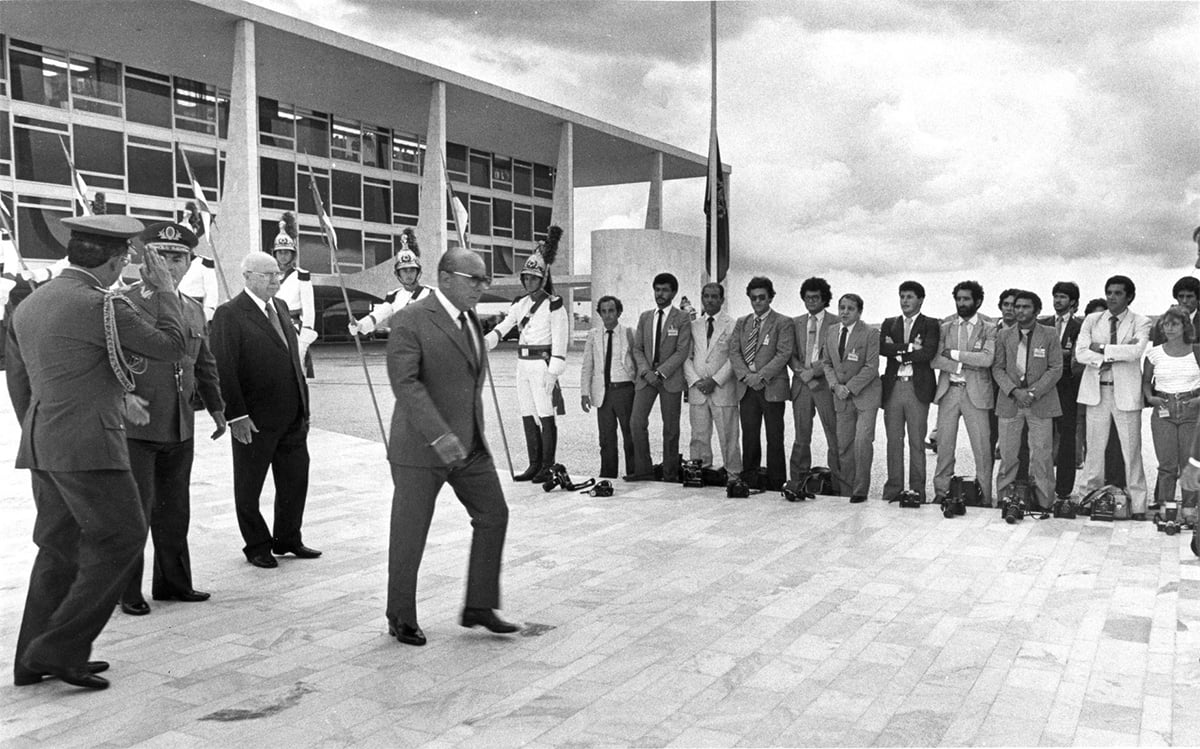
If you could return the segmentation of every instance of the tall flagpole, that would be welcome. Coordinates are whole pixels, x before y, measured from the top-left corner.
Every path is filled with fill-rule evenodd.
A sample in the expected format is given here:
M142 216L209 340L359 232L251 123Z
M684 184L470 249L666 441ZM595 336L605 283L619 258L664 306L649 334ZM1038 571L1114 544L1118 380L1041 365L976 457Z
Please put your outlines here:
M708 251L706 258L706 272L709 280L715 280L715 274L719 265L717 258L718 252L718 183L720 166L717 157L717 0L710 0L711 71L711 95L710 136L708 174L709 192Z

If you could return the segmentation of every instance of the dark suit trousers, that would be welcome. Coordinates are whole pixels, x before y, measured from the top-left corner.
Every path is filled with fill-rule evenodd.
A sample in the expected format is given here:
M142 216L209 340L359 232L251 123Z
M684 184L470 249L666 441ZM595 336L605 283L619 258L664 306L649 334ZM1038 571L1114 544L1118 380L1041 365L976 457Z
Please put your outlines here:
M601 460L600 478L616 478L620 475L619 470L617 444L617 430L619 424L625 460L626 470L629 474L635 472L635 457L631 423L631 419L634 400L634 384L630 383L615 383L606 389L603 403L596 409Z
M795 432L795 439L790 458L790 475L793 480L800 479L800 474L812 468L811 441L814 423L814 415L819 416L826 440L827 448L827 467L836 474L840 471L836 427L836 419L832 392L826 388L815 392L804 385L792 403Z
M1062 413L1060 417L1054 418L1055 462L1055 493L1059 496L1067 496L1073 492L1076 476L1076 444L1078 409L1076 399L1077 386L1069 382L1065 388L1060 381L1058 391Z
M390 464L394 485L389 543L388 578L386 613L389 621L417 626L416 593L418 573L438 494L444 484L449 483L470 516L473 532L468 571L465 607L495 609L500 607L500 570L509 512L492 458L486 451L478 450L460 467L419 467Z
M786 481L786 469L784 443L784 423L785 403L768 401L764 390L747 388L740 402L739 411L742 435L743 473L752 474L762 465L761 431L765 421L767 440L767 477L771 489L780 486Z
M909 459L908 488L916 492L924 499L926 495L927 477L924 441L927 431L929 405L920 401L911 381L896 381L884 407L884 422L887 441L887 477L883 490L882 498L887 501L897 496L905 487L904 457L906 428Z
M306 440L309 427L301 415L288 428L277 431L260 428L248 446L232 440L235 504L239 527L245 543L244 552L247 557L270 552L273 546L289 547L302 543L301 528L307 493L310 461ZM274 533L270 531L259 510L260 496L268 468L272 472L275 488L274 517Z
M56 472L31 470L32 485L37 511L33 537L39 549L31 574L29 588L16 649L15 674L29 673L29 666L57 668L82 667L91 654L91 646L111 616L134 559L144 548L147 526L135 483L129 471L111 470Z
M653 471L648 432L649 426L649 416L655 401L661 394L661 415L663 427L663 480L671 482L678 480L680 464L679 441L682 392L668 392L661 383L635 390L631 421L631 426L634 442L635 473L645 475Z
M187 536L190 520L190 477L194 454L194 440L168 443L128 439L131 471L137 484L145 515L148 519L154 548L152 596L165 596L192 591L192 584ZM138 555L121 598L123 602L142 600L141 587L145 555Z

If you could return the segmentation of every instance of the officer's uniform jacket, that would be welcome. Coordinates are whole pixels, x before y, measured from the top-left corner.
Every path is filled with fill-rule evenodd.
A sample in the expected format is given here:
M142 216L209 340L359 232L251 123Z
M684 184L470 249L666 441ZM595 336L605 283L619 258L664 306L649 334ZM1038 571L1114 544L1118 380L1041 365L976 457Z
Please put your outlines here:
M188 270L178 285L179 292L201 303L204 313L205 319L211 321L219 300L218 283L215 268L215 263L213 259L197 255L192 261Z
M549 352L540 357L547 360L551 374L557 377L565 371L567 350L570 332L570 322L564 301L561 297L550 295L538 306L534 295L526 294L512 303L506 316L486 337L489 350L493 348L517 326L527 319L519 334L519 353L522 358L528 358L528 348L550 346ZM536 311L529 313L537 305Z
M276 297L286 304L298 332L304 329L315 331L315 308L313 286L310 272L294 267L285 274L281 282Z
M6 354L8 391L23 428L15 467L52 471L129 470L124 419L123 388L112 370L107 349L102 301L107 293L92 274L69 266L56 278L34 291L15 311L8 335ZM180 296L154 293L149 306L157 310L151 323L129 303L114 299L113 307L122 350L149 358L173 361L183 357L186 347Z
M183 357L174 361L149 361L145 372L135 376L136 388L134 393L148 400L149 423L141 426L126 421L127 438L164 443L176 443L192 439L194 434L194 409L192 405L193 394L197 394L208 412L222 412L224 407L220 391L216 362L210 349L204 312L198 302L185 296L182 301L186 347ZM139 282L125 294L151 322L154 318L153 297L144 295L144 288Z

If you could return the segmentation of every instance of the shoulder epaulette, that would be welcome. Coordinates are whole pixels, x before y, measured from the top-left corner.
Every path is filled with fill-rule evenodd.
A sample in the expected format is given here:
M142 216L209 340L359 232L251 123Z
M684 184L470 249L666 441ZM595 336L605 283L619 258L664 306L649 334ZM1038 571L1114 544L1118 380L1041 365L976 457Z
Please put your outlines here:
M310 281L311 275L309 271L303 270L297 270L297 277L301 282L305 282Z
M396 299L398 295L398 290L394 290L386 295L384 299L385 303L392 304Z
M563 308L564 304L563 297L551 296L549 302L550 300L550 310L553 311Z
M200 259L203 266L210 269L215 269L215 261L211 258L201 256Z

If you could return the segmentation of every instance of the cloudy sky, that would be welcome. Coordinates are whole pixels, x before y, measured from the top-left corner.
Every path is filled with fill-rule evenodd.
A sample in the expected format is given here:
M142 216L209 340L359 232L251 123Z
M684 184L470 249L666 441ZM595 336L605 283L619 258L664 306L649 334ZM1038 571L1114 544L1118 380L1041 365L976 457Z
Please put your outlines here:
M856 290L868 299L868 319L895 313L895 285L909 275L926 283L930 312L950 313L950 287L961 278L978 278L989 291L1023 285L1043 293L1059 277L1079 280L1086 297L1100 296L1104 277L1119 270L1135 277L1144 311L1159 312L1169 299L1170 282L1193 266L1196 253L1189 236L1200 218L1200 3L1193 2L722 2L719 7L718 111L723 159L732 166L732 285L740 291L750 274L775 276L784 311L799 312L796 290L805 275L822 274L840 291ZM708 3L608 2L397 2L390 0L254 0L268 7L701 153L707 152L709 103ZM590 229L643 226L647 185L576 191L576 235L584 268ZM702 235L703 180L670 184L664 195L664 229Z

